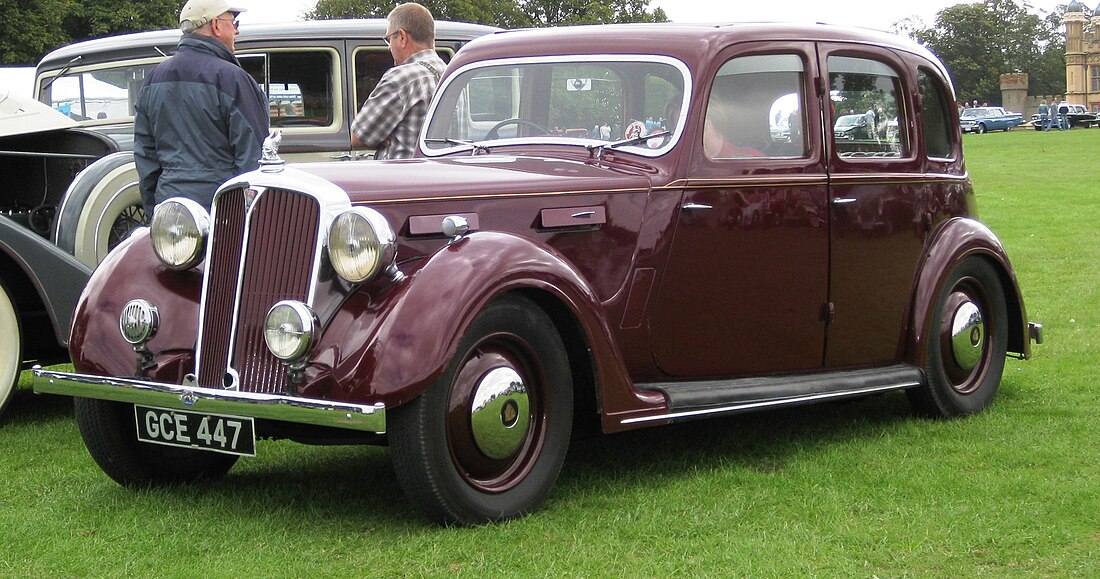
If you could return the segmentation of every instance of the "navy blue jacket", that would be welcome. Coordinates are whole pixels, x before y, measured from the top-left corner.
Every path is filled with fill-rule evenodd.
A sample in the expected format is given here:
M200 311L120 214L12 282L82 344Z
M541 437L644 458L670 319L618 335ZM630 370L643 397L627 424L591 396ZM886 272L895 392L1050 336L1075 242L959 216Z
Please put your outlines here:
M231 177L257 168L263 140L267 136L269 125L267 99L257 84L224 45L215 39L199 35L189 34L180 39L178 53L156 66L142 88L135 105L135 160L140 179L139 187L147 215L151 218L153 205L172 197L187 197L209 208L216 188Z

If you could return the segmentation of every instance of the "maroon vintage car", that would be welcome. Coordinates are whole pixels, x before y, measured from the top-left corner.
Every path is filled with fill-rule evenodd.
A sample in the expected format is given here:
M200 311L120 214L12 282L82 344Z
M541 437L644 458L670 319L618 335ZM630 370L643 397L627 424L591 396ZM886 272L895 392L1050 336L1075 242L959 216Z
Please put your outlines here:
M741 25L632 25L503 32L476 39L456 55L443 79L420 142L419 160L285 166L270 148L260 169L224 184L210 212L183 199L159 205L153 223L115 250L94 273L76 314L70 350L78 373L36 372L36 390L76 395L76 417L91 455L109 476L127 486L221 476L263 437L285 437L307 443L386 443L408 498L440 522L465 524L516 517L539 506L557 477L575 426L592 420L611 432L702 417L905 390L920 413L956 417L988 407L998 389L1006 353L1026 358L1042 327L1029 323L1012 267L997 237L975 219L975 197L964 166L954 97L945 69L927 50L892 35L829 26ZM856 137L834 138L835 119L858 114L868 129Z

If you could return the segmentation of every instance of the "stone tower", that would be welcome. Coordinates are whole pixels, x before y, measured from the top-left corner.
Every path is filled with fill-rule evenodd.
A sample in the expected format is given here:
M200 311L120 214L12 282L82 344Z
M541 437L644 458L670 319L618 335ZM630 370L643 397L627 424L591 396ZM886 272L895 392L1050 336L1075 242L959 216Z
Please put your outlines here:
M1066 32L1066 90L1065 97L1067 102L1082 104L1087 104L1088 63L1085 50L1084 25L1092 14L1086 15L1086 9L1078 2L1074 0L1067 6L1063 21Z

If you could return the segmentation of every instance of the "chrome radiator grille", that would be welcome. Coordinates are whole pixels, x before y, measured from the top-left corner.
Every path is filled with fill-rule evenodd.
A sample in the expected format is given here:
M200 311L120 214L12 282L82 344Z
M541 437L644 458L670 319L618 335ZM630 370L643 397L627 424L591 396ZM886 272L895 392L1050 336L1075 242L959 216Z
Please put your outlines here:
M215 208L203 299L197 374L199 385L215 387L233 383L225 378L230 369L239 376L240 391L271 393L284 391L285 372L281 363L267 349L263 339L264 319L268 310L279 300L290 299L308 303L320 227L320 206L313 197L280 190L267 190L258 195L251 207L247 206L243 189L223 192Z

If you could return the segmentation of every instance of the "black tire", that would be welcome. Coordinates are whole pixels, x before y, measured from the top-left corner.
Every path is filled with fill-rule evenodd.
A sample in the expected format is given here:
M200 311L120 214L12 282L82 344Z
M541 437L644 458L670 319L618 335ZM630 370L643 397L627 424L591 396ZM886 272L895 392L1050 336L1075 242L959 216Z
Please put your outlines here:
M2 415L13 396L19 381L22 367L23 343L23 337L21 321L18 308L12 294L4 283L0 280L0 415Z
M184 483L221 477L237 462L238 456L199 450L171 447L139 442L136 438L134 406L130 404L83 398L74 398L75 416L83 439L93 459L108 476L123 486L138 487Z
M977 133L979 134L983 134L987 132L987 127L983 124L979 123L977 129Z
M560 473L571 437L573 404L572 379L564 345L548 315L528 299L508 295L491 303L471 325L441 377L424 394L392 411L389 434L392 460L398 479L408 499L434 521L445 524L470 525L515 518L531 512L543 502ZM508 390L501 391L493 379L495 373L510 377ZM517 379L524 388L516 390Z
M92 269L106 257L107 253L147 221L141 202L132 152L119 152L103 157L90 165L76 177L66 193L58 215L54 240L56 244Z
M979 257L971 257L962 261L947 279L937 299L932 324L928 331L924 386L907 391L914 408L922 414L939 417L953 417L973 414L989 406L998 391L1004 367L1007 347L1008 319L1006 300L999 276L991 264Z

